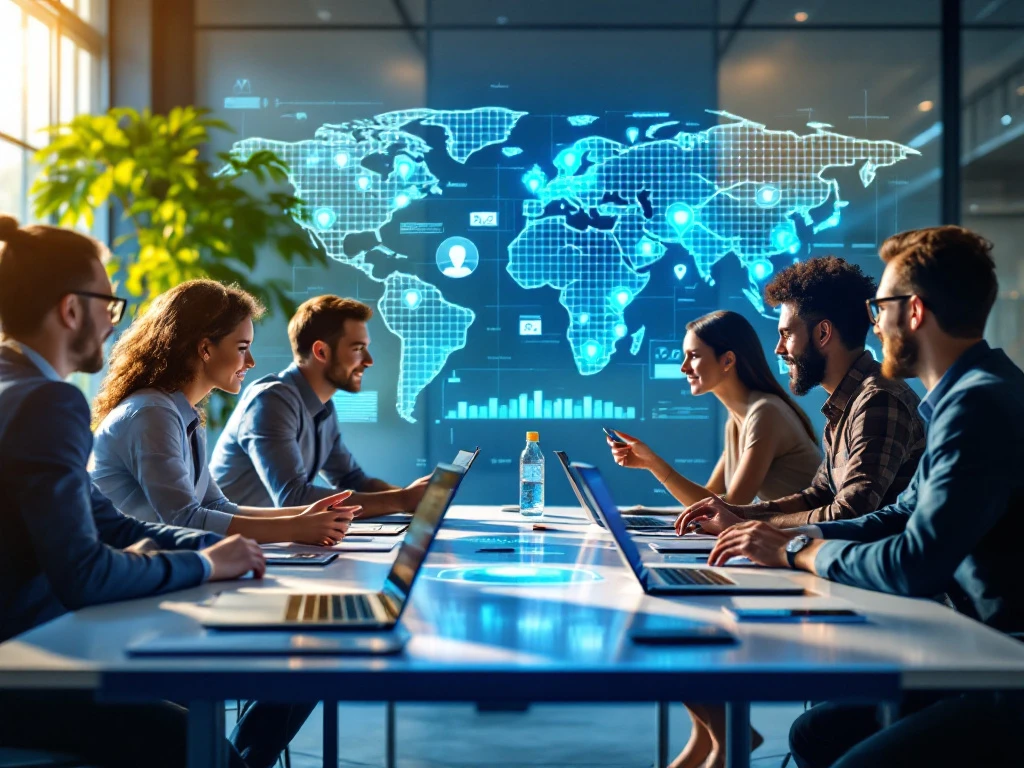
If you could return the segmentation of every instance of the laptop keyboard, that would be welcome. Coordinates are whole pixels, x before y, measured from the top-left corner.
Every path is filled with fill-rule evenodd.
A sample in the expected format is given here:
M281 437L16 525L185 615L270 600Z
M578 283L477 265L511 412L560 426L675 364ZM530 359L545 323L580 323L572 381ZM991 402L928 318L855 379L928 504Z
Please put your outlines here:
M679 569L659 568L654 571L664 582L672 585L701 586L724 586L735 585L734 581L718 572L707 569Z
M286 611L286 621L305 623L323 623L361 621L376 621L369 596L364 594L307 594L289 596Z
M627 528L671 528L674 520L662 517L630 515L630 516L622 516Z

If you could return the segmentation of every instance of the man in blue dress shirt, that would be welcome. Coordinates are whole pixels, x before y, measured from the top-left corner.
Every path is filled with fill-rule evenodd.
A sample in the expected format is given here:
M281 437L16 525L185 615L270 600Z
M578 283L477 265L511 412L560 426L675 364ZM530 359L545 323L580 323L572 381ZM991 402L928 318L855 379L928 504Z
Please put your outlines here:
M295 363L278 374L265 376L246 388L218 441L209 467L214 479L227 498L235 504L257 507L282 507L306 505L342 490L355 490L348 503L362 506L362 518L413 510L421 498L429 478L421 478L404 489L366 475L342 441L332 397L337 391L359 393L364 373L373 363L366 324L373 314L369 306L354 300L325 294L302 303L289 323L288 332ZM319 475L330 487L315 484Z
M883 374L892 377L918 377L929 392L918 408L927 425L926 448L911 483L895 502L861 518L781 530L761 522L738 522L721 499L704 500L688 510L684 525L703 521L724 529L708 562L715 566L735 555L745 555L761 565L802 569L844 584L901 595L926 597L945 592L961 612L1011 635L1024 632L1024 590L1020 571L1024 542L1024 374L1001 350L993 349L981 338L998 291L990 242L960 227L945 226L902 233L886 240L880 252L886 267L875 299L867 302L876 333L883 341ZM789 740L799 768L823 766L970 765L1020 765L1024 704L1020 694L978 693L955 696L915 696L905 701L901 718L883 729L873 708L834 704L817 705L795 721Z
M64 381L73 372L97 373L104 363L103 345L124 312L126 301L114 295L102 262L107 252L99 242L76 233L47 226L19 227L13 217L0 215L0 443L0 642L71 611L102 603L152 596L195 586L205 581L235 579L251 571L262 577L266 563L257 544L238 535L231 537L139 521L121 514L91 484L86 467L92 446L89 405L79 389ZM0 691L0 745L73 754L89 765L184 766L186 759L187 713L173 704L119 704L95 702L90 691ZM235 743L243 754L260 754L284 747L264 718L235 733ZM229 762L235 768L250 765L232 748ZM292 724L277 720L269 725L282 731Z

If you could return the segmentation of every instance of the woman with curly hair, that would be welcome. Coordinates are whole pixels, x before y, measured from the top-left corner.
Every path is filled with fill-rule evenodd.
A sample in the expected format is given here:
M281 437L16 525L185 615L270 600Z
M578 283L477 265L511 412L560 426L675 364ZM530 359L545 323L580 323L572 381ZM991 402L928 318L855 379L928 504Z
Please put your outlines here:
M131 325L112 348L108 371L94 405L95 441L91 474L94 483L121 511L138 519L229 534L239 533L260 542L293 541L324 546L342 539L357 508L339 506L350 492L335 494L307 507L269 508L240 507L227 500L209 473L206 458L205 418L200 405L214 389L237 395L254 361L250 351L254 333L253 322L265 312L259 301L241 289L209 280L187 281L159 296Z

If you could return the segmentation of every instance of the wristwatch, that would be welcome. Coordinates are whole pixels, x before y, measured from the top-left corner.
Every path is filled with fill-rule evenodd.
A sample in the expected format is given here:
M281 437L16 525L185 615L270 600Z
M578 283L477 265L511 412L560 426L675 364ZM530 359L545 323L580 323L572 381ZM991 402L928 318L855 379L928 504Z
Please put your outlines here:
M796 554L802 550L811 542L811 538L803 533L794 537L787 542L785 549L787 561L790 568L795 569L796 567L795 558Z

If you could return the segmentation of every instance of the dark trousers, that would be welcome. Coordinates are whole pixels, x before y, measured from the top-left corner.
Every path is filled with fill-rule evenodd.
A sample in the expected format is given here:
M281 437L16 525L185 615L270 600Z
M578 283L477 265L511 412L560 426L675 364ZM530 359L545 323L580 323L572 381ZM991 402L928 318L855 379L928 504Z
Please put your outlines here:
M243 707L241 716L231 735L231 742L249 768L271 768L277 761L281 753L298 732L316 704L291 704L257 701L249 701Z
M101 768L182 768L187 763L187 709L171 703L131 704L97 702L89 691L1 691L0 696L0 746L60 752L80 758L89 765ZM302 725L314 705L286 705L260 702L250 707L237 724L228 747L228 765L232 768L269 768Z
M1020 694L972 693L959 695L912 697L904 704L896 721L883 729L878 707L825 703L814 706L795 721L790 730L790 748L798 768L903 768L920 765L932 768L974 766L994 768L1024 765L1024 701Z

